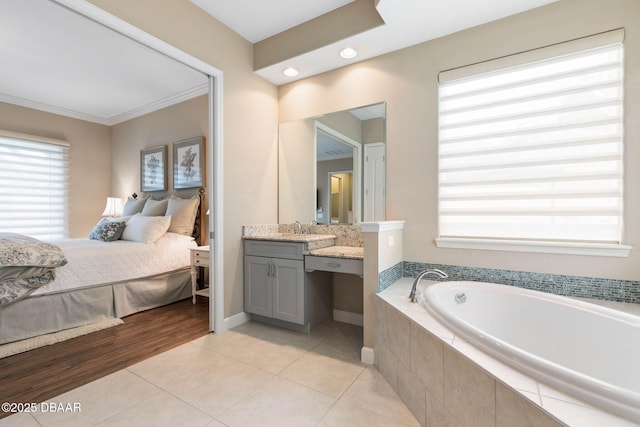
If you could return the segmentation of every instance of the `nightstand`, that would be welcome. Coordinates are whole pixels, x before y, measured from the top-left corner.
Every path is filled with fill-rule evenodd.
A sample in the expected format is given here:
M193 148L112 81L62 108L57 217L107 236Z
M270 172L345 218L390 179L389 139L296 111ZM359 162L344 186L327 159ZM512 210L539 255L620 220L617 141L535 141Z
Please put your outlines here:
M199 290L197 288L197 278L199 270L199 267L209 267L210 258L209 255L209 246L200 246L195 248L190 248L191 281L192 283L192 301L194 305L196 302L196 295L204 296L208 298L209 296L209 286Z

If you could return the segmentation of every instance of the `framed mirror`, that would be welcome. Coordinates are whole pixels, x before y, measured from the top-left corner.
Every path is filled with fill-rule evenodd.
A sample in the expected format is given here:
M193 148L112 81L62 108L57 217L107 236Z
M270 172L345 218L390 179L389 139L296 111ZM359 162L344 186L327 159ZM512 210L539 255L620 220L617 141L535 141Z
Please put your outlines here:
M386 166L386 103L370 105L299 120L281 123L279 127L279 223L291 223L297 221L308 223L315 221L319 224L353 224L369 221L380 221L385 219Z

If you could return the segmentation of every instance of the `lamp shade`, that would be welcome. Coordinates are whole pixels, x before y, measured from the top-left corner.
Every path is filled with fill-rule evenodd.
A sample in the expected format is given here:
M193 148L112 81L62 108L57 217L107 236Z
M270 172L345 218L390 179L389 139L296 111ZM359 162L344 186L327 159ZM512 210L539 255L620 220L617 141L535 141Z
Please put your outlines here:
M113 197L108 197L105 209L102 215L103 217L112 216L121 216L123 209L123 203L121 198Z

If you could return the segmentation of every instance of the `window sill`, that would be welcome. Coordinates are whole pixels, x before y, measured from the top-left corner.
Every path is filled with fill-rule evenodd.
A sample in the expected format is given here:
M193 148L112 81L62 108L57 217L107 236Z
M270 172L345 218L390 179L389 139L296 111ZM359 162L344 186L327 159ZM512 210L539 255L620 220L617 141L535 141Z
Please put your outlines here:
M576 255L602 256L611 257L628 257L633 247L628 245L585 243L552 242L497 240L487 239L453 238L448 237L444 238L435 238L436 247L443 248L474 249L519 252L546 253Z

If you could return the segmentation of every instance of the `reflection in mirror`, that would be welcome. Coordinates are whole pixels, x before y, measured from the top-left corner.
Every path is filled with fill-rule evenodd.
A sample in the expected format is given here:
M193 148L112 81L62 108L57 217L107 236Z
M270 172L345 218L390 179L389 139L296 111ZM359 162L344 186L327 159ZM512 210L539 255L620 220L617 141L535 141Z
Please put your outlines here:
M315 221L320 224L352 224L364 221L380 221L385 219L385 197L386 107L384 103L372 105L323 115L318 117L280 123L279 170L279 223L291 223L297 221L308 223ZM340 184L338 192L332 190L332 181Z

